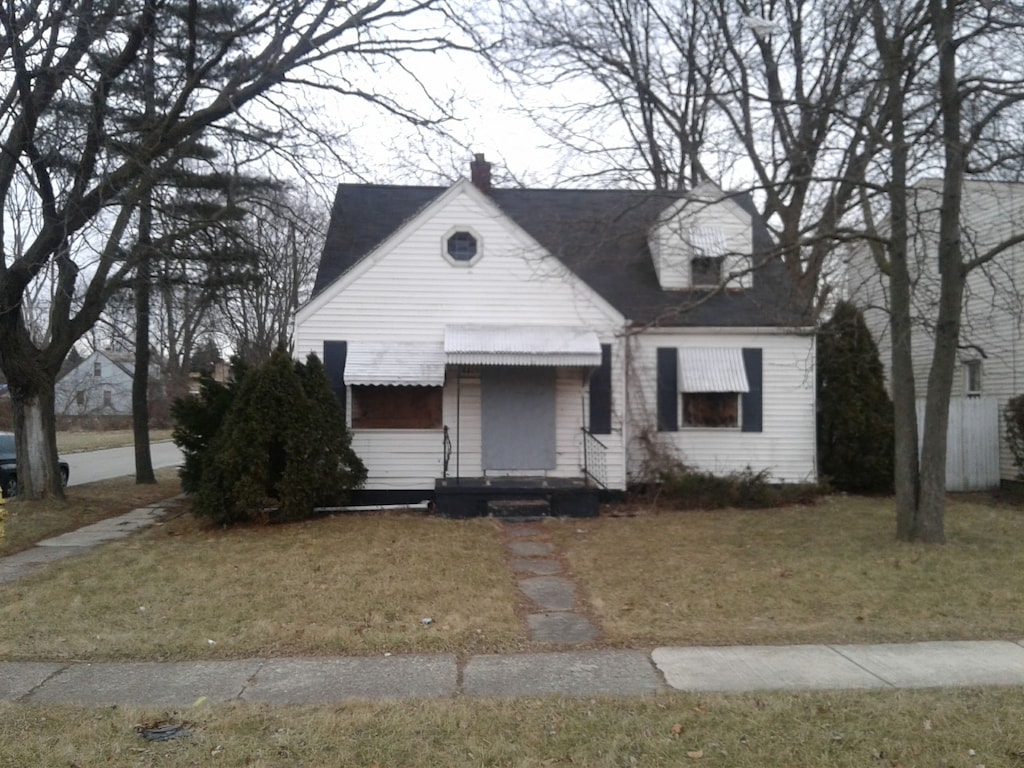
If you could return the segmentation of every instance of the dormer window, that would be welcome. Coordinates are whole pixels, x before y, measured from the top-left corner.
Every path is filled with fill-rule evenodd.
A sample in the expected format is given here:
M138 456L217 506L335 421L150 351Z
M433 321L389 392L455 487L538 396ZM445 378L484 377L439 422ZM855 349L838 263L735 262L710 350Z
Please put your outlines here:
M695 287L715 287L721 284L722 278L722 270L723 256L696 256L691 259L691 284Z
M723 273L723 264L727 248L725 235L720 228L711 226L691 226L689 236L692 256L690 260L690 286L695 287L717 287L722 283Z
M470 230L463 228L455 228L446 235L443 245L445 257L453 264L462 266L471 265L480 257L481 245L478 236Z

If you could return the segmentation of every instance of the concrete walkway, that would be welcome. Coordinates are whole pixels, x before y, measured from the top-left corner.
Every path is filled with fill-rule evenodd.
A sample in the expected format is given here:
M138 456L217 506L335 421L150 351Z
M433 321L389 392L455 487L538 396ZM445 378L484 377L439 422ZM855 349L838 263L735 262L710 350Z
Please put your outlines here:
M519 590L529 601L530 607L525 618L527 632L532 640L569 647L591 643L599 638L599 631L585 614L579 611L576 585L566 573L563 556L556 549L546 528L538 522L505 523L506 548L510 555L510 567L517 576Z
M462 656L451 654L402 655L370 657L245 659L232 661L100 663L68 662L0 662L0 700L39 703L70 703L86 705L132 704L155 707L187 707L202 699L212 702L237 700L278 704L472 696L545 696L647 695L674 691L686 692L957 687L975 685L1024 685L1024 640L863 645L818 645L743 647L665 647L641 650L592 650ZM171 500L41 542L35 548L0 560L0 583L14 581L64 557L70 557L154 523L176 502ZM525 581L524 594L529 595L531 574L550 577L557 564L542 563L552 552L542 547L517 547L513 544L544 544L523 530L510 536L510 554L524 560L517 569ZM574 614L575 598L562 584L548 602L541 589L538 605L558 608L537 614Z

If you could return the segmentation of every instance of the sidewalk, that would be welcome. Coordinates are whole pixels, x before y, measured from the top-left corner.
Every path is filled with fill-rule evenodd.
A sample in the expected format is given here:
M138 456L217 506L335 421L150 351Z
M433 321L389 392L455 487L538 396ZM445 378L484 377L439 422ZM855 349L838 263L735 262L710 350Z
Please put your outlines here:
M131 704L155 707L187 707L202 699L211 703L236 700L277 704L337 702L356 699L406 699L463 696L565 696L644 695L674 691L685 692L956 687L978 685L1024 685L1024 640L1020 641L931 642L907 644L657 648L650 650L606 650L477 655L462 659L453 654L435 654L358 657L251 659L235 661L98 663L62 662L0 662L0 700L39 703L72 703L86 705ZM0 560L0 584L12 581L65 557L73 556L153 523L173 504L172 500L47 540L30 550Z

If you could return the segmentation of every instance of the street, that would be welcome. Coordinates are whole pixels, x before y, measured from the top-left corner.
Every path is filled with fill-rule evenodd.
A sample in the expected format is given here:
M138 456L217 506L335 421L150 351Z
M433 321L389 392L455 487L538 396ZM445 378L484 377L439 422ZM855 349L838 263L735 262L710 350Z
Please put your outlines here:
M70 471L69 485L76 485L128 475L135 475L134 446L122 447L75 453L60 456L69 463ZM154 469L179 465L182 460L181 451L172 441L155 442L151 446L151 454Z

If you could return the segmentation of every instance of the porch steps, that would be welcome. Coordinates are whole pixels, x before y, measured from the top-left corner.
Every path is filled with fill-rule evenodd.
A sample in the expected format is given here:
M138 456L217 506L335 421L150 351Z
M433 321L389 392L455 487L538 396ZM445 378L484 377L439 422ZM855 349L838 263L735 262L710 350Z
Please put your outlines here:
M535 520L551 516L551 506L549 501L545 499L491 499L486 502L487 515L495 517L510 522Z

